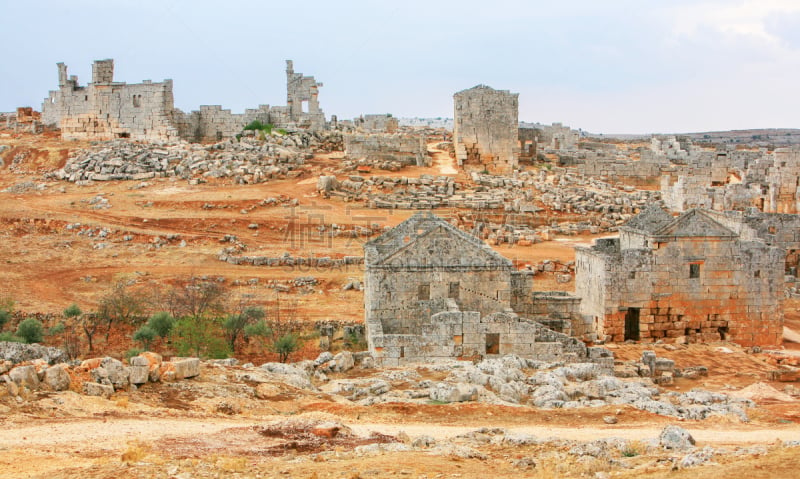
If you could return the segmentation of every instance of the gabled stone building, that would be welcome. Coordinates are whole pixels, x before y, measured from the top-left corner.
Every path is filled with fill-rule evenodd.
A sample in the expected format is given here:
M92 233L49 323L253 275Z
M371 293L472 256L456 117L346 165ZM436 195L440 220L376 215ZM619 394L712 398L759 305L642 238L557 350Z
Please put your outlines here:
M594 355L598 361L609 359L605 351L589 349L579 340L567 333L578 302L559 296L549 303L545 297L535 307L531 272L517 271L512 262L494 251L477 238L458 229L431 213L418 213L391 230L365 245L365 320L369 349L379 363L389 366L438 358L453 358L515 354L547 360L588 361ZM566 326L567 334L551 330L539 322L519 317L520 310L530 313L537 319L552 320Z
M782 338L785 253L783 249L766 244L743 222L733 217L697 209L691 210L675 218L659 208L651 206L619 228L619 238L596 240L593 247L576 247L576 295L581 298L580 310L589 327L595 330L598 338L614 341L674 339L682 337L691 343L727 339L745 346L779 344Z

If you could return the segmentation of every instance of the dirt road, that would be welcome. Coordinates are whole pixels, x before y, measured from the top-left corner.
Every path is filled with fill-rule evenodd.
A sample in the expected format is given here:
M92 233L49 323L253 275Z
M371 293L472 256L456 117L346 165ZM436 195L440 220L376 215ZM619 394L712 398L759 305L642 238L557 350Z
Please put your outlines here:
M194 436L200 434L213 434L229 428L248 426L286 418L278 416L273 418L229 420L214 418L196 418L166 419L162 418L136 419L127 418L48 420L37 425L15 426L5 426L0 432L0 449L56 446L80 443L83 449L120 449L129 441L146 440L150 441L169 436ZM692 424L681 424L690 432L700 445L749 444L759 444L800 439L800 425L794 424L783 427L744 427L732 428L729 424L718 429L704 425L694 428ZM510 433L531 435L542 438L555 437L564 439L585 441L608 437L618 437L631 440L641 440L657 438L663 428L659 426L597 427L560 427L533 425L507 428ZM412 437L426 435L442 440L472 431L478 427L454 426L421 423L389 424L371 422L347 424L357 435L366 436L373 432L390 435L395 435L402 431Z

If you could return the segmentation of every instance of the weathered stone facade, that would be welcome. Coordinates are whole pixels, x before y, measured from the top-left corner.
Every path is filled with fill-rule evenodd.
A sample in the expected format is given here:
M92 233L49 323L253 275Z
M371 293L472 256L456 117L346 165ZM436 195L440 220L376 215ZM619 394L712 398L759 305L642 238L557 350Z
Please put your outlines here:
M494 251L477 238L461 231L430 213L418 213L388 232L365 245L365 322L370 351L380 363L388 366L439 358L471 357L511 354L548 360L589 360L591 353L581 341L569 335L549 329L538 322L519 317L515 309L528 311L569 330L576 313L577 301L570 301L568 295L562 295L547 304L549 298L532 294L532 272L516 270L511 262ZM530 304L537 297L542 303L535 307Z
M64 139L108 140L122 138L150 141L174 141L181 138L191 141L217 141L235 136L248 124L255 120L272 124L277 128L293 129L297 128L318 131L326 128L325 117L318 103L318 88L323 85L313 78L294 72L292 60L287 60L287 107L262 105L238 115L217 105L205 105L187 114L174 107L172 80L156 83L146 80L138 85L113 81L113 59L95 61L93 68L93 80L86 86L79 86L76 76L67 78L67 66L59 62L59 89L51 92L42 107L42 123L60 128Z
M692 210L676 218L653 206L619 228L619 238L597 240L593 247L576 247L576 295L581 298L581 311L588 326L593 327L598 338L614 341L633 340L683 339L694 342L728 339L745 346L780 344L782 335L785 255L782 249L767 244L742 222L731 217L702 210Z
M454 94L454 128L453 137L456 156L459 165L476 166L497 174L510 174L518 165L519 142L518 137L518 94L503 90L496 90L485 85L480 85Z
M58 62L59 80L59 89L51 92L42 107L42 120L45 124L60 127L63 139L109 140L119 138L128 138L144 140L178 140L178 132L174 120L172 80L156 83L148 81L133 85L113 81L113 59L94 61L92 82L85 86L79 86L77 76L67 77L67 65Z
M385 134L345 134L344 139L346 157L352 159L365 159L380 162L396 162L401 165L422 166L430 166L431 160L427 153L427 148L423 136L419 135Z
M365 114L353 121L354 127L365 132L382 133L396 133L399 127L399 121L390 114Z

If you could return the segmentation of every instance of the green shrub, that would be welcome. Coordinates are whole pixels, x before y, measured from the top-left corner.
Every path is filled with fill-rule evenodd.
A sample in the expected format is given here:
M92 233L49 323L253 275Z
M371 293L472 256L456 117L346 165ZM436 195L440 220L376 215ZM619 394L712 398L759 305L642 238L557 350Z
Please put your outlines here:
M157 336L157 332L147 325L144 325L134 332L133 337L134 340L140 342L145 350L149 349L152 342Z
M52 327L48 330L48 335L51 336L57 335L62 333L66 330L66 326L63 322L59 322L59 323Z
M23 339L13 335L11 332L2 332L4 333L0 333L0 342L14 342L21 343L25 341Z
M231 354L227 343L222 335L222 331L215 319L185 317L177 321L172 333L178 354L182 356L193 356L216 359L226 358Z
M262 320L252 324L248 324L244 329L244 335L249 338L260 337L266 337L272 335L272 330L265 321Z
M137 356L144 352L142 349L136 348L132 348L125 352L125 358L129 360L132 358Z
M0 310L0 329L1 331L5 324L9 321L11 317L11 313L8 311L1 309Z
M29 318L22 321L17 328L16 335L24 340L28 344L41 342L43 338L43 326L41 322L33 318Z
M163 311L154 314L147 320L147 326L153 330L159 337L163 338L167 337L174 327L175 323L175 319L168 313Z
M286 362L290 354L301 348L301 344L296 335L291 333L287 333L274 341L270 348L271 351L278 354L281 362Z
M76 317L81 315L82 313L81 309L79 308L77 304L73 303L73 304L66 308L63 312L64 317L67 318L71 318Z

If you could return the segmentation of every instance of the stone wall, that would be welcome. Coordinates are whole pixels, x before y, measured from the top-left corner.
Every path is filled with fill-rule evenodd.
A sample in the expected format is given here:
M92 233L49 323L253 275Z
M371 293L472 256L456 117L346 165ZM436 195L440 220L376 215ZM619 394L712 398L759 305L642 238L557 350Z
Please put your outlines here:
M245 126L255 120L271 124L278 128L293 129L298 128L317 131L325 129L325 118L318 101L318 87L322 85L312 78L294 72L291 60L287 60L287 106L275 106L261 105L242 114L234 114L218 105L203 105L199 110L185 113L174 107L172 80L156 83L146 80L138 84L129 84L113 81L113 60L99 60L93 64L93 81L86 86L79 86L76 76L67 78L67 66L59 62L59 89L51 92L41 108L43 124L60 128L64 139L110 140L120 138L150 141L174 141L181 138L193 141L217 141L240 134Z
M352 159L364 158L368 160L380 162L396 162L402 165L419 166L431 166L431 159L427 153L427 148L423 137L397 134L346 134L344 138L346 157Z
M454 145L459 165L478 167L497 174L510 174L518 165L518 94L513 94L506 90L496 90L484 85L477 86L454 94Z
M156 83L148 81L131 85L113 81L113 60L103 60L94 62L92 83L79 87L77 77L73 76L67 79L67 66L59 62L59 89L50 92L42 107L42 121L47 125L60 127L63 139L109 140L119 138L128 138L153 141L169 141L178 139L178 132L173 120L173 93L172 80Z
M620 341L628 339L659 340L675 340L679 338L688 342L701 342L728 339L743 345L775 345L781 342L783 315L783 277L784 251L760 241L751 241L728 229L720 228L717 232L699 231L695 234L676 233L663 230L643 234L623 227L621 239L599 241L592 247L576 247L576 295L581 297L581 310L588 324L594 324L599 338ZM697 230L715 229L718 224L706 221L709 216L694 210L675 220L675 225L691 221L693 216L704 215ZM626 322L638 324L638 334L626 328Z
M399 127L399 121L390 114L365 114L353 121L354 126L358 129L366 132L381 133L396 133Z

